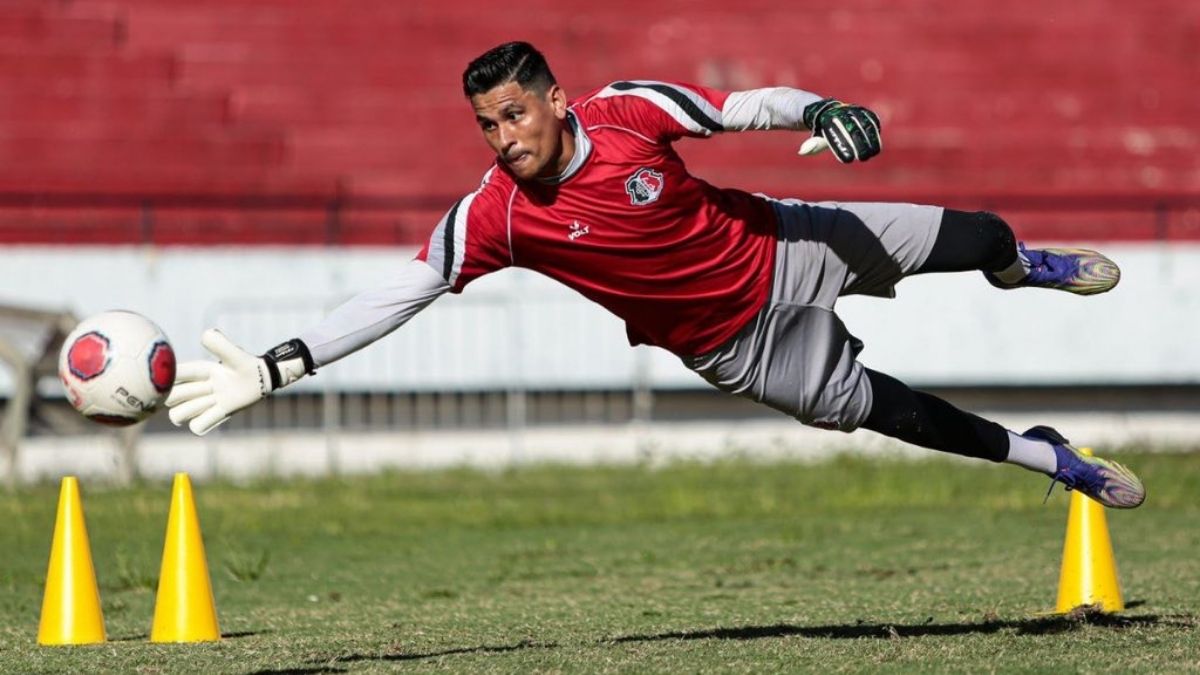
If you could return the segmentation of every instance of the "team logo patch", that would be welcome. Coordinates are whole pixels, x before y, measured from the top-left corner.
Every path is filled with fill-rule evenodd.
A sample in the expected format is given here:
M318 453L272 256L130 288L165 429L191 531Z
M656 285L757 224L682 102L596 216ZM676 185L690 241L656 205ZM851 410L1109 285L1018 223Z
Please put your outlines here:
M638 206L649 204L657 200L662 192L665 183L663 174L650 168L641 168L628 178L625 184L626 193L630 196L631 204Z
M154 344L149 356L149 361L151 380L156 390L161 393L165 393L171 388L175 378L176 368L176 359L172 348L166 341L159 341Z
M67 364L72 374L80 380L86 381L98 376L106 370L109 364L109 340L98 332L92 331L81 336L71 345L67 359Z

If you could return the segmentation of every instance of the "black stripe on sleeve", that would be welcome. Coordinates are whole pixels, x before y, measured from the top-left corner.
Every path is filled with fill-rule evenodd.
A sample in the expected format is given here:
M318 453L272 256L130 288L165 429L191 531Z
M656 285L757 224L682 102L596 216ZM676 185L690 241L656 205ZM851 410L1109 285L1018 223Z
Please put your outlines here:
M702 127L713 132L725 131L722 125L708 116L689 98L674 87L664 84L642 84L626 81L619 81L609 85L614 89L621 91L627 91L641 88L653 90L667 97L675 103L695 122Z
M443 245L443 255L444 257L442 274L449 284L452 272L454 259L455 227L457 212L463 200L461 198L451 209L446 219L446 226L444 230Z

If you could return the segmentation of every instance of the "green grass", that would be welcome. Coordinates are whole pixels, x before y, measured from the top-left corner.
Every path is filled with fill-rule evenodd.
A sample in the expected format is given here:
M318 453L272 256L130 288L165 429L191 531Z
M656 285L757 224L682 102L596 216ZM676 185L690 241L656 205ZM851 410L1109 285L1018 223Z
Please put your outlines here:
M1200 670L1200 454L1125 456L1150 486L1150 500L1136 512L1108 512L1129 610L1118 617L1042 617L1054 604L1068 499L1060 491L1042 506L1046 482L1020 469L959 462L843 459L817 464L680 464L659 468L529 468L494 474L465 471L400 474L333 480L195 486L224 640L208 645L152 645L147 642L170 488L164 483L110 491L84 483L84 500L110 642L91 647L41 648L35 641L58 486L46 486L0 495L0 672L355 672L369 670L527 671L1101 671Z

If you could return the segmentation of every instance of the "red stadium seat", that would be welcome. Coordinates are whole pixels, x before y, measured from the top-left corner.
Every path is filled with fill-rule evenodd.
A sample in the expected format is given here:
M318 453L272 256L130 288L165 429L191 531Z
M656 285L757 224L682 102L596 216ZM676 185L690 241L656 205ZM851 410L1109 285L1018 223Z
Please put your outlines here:
M362 0L350 10L344 0L209 0L199 3L176 0L8 0L0 12L0 241L47 240L89 242L144 238L163 244L222 243L370 244L419 241L445 204L474 186L490 161L459 90L458 79L465 62L505 36L520 36L541 45L569 93L578 94L617 78L678 79L729 89L786 84L861 102L879 110L885 124L885 153L865 166L841 168L828 157L800 159L793 152L800 139L764 133L679 144L696 174L714 182L782 195L879 197L980 195L1146 193L1195 194L1200 191L1200 97L1194 96L1200 5L1162 0L1122 4L1044 0L1040 12L998 11L994 4L948 0L861 3L803 12L765 0L746 0L737 6L701 0L680 14L628 0L597 4L536 0L517 13L475 0L453 5ZM1181 210L1150 220L1042 211L1030 217L1038 232L1066 234L1086 215L1098 236L1125 238L1200 238L1200 227ZM170 203L147 231L137 208L85 205L105 195ZM279 226L260 226L262 212L240 213L240 199L288 199L298 207L280 212ZM327 230L327 203L339 194L347 199L334 237ZM353 210L355 198L419 203ZM22 221L19 212L40 197L54 203Z

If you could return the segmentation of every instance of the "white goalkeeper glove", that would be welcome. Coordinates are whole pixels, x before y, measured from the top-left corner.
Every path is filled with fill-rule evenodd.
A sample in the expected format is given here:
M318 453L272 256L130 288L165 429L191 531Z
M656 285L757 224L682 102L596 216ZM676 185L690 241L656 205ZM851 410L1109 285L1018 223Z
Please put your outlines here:
M220 361L188 361L178 365L174 386L166 402L171 422L179 427L186 423L193 433L201 437L229 419L231 415L257 402L275 390L292 383L314 371L313 360L306 345L299 338L284 342L261 356L253 356L236 345L217 329L207 329L202 336L201 344Z

